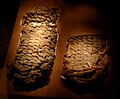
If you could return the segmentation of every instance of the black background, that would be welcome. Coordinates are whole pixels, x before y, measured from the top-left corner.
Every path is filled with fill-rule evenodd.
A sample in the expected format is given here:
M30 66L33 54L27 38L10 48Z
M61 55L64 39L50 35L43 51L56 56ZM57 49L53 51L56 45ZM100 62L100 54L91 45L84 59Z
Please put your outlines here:
M20 0L1 0L0 3L0 67L1 69L4 65L7 52L10 40L12 33L13 28L16 18L20 3Z
M104 20L106 21L106 28L110 31L111 35L112 45L112 57L113 63L112 78L111 83L112 83L109 91L110 94L109 99L118 99L120 98L116 98L119 96L118 91L119 82L118 84L119 72L119 31L115 31L119 29L115 28L117 27L117 23L118 19L117 16L119 13L118 14L118 9L116 8L117 4L117 2L112 0L93 0L64 0L64 2L68 5L75 5L81 2L91 4L95 6L102 12L104 16ZM21 0L0 0L0 42L1 40L0 45L0 69L4 66L4 62L8 48L9 44L13 29L16 18L20 4ZM20 99L27 98L27 97L18 96L19 98L16 99ZM10 96L10 98L8 97L10 99L16 98L17 96ZM35 99L37 98L32 97L29 97L29 99ZM2 41L2 45L1 43ZM3 51L4 49L4 53ZM2 56L1 54L2 52ZM118 25L119 27L119 24Z

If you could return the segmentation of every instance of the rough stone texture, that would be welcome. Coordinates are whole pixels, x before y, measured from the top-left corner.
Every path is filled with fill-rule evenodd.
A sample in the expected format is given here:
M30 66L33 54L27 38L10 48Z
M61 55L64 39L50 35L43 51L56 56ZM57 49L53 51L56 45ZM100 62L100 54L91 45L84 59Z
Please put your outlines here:
M105 77L107 73L108 69L108 67L110 64L110 55L109 53L110 45L108 41L104 36L94 35L82 35L84 36L80 36L70 37L68 40L65 53L64 56L63 69L63 73L61 77L66 80L66 79L71 80L80 84L86 84L91 83L96 80L100 78L101 77Z
M58 38L57 27L58 17L59 19L60 14L59 10L56 8L50 8L50 9L43 5L41 5L34 8L30 11L26 12L26 15L24 15L20 23L22 27L20 37L19 43L17 48L16 55L14 61L11 65L9 69L9 74L11 74L11 78L12 78L21 82L22 83L28 84L35 83L38 81L40 81L45 76L49 74L49 73L52 69L55 58L56 43Z

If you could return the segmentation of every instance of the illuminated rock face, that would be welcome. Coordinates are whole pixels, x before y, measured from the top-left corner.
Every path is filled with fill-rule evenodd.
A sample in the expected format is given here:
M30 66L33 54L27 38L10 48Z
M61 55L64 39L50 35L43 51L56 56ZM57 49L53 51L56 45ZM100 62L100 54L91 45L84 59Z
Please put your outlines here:
M55 8L52 8L50 9L45 6L41 5L37 7L36 7L32 10L27 12L23 17L20 24L21 24L21 31L19 43L17 48L16 55L14 61L11 65L9 71L12 76L13 79L26 84L36 83L37 81L41 81L42 77L43 79L45 75L46 77L52 69L56 54L55 53L56 47L56 43L58 38L57 27L58 17L59 19L60 14L59 10Z
M108 40L103 36L97 35L82 35L84 36L79 36L71 37L69 38L67 44L65 54L64 53L63 73L61 77L66 80L72 80L74 82L81 84L89 84L98 79L102 77L103 79L106 75L108 70L108 66L110 65L110 58L109 54L110 44L108 44Z

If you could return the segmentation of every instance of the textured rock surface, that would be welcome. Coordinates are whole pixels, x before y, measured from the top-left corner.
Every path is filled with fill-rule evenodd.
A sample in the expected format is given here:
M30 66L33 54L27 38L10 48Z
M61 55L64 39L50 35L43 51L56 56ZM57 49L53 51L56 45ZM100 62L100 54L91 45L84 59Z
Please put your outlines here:
M40 5L29 11L23 17L20 24L21 24L22 27L20 37L19 43L17 48L16 55L14 61L11 65L9 69L9 73L14 80L17 80L23 83L28 84L35 83L43 78L47 76L52 69L55 58L56 43L58 38L57 27L58 17L59 19L60 14L59 10L55 8L50 8L50 9L43 5Z
M90 83L101 77L105 77L108 69L108 67L110 64L110 57L108 53L110 48L110 44L108 44L108 40L103 36L95 35L88 36L90 35L84 35L82 36L77 36L69 38L68 41L66 48L66 50L64 56L63 73L61 77L64 79L67 79L72 80L78 83L87 84L85 83Z

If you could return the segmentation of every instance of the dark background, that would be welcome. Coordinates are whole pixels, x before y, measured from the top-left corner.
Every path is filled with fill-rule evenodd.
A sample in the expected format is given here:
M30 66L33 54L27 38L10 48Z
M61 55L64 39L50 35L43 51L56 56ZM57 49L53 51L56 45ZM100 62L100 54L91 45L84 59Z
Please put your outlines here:
M20 4L20 2L23 0L0 0L0 66L1 68L4 64L4 62L6 55L6 51L8 48L8 47L12 33L13 28L16 18L17 14ZM101 11L99 12L102 12L104 16L104 23L105 21L104 27L110 31L112 36L113 37L117 36L113 33L112 35L112 32L114 32L114 26L115 28L114 20L116 19L112 18L115 16L114 13L116 11L115 6L114 8L116 2L112 1L114 0L107 1L109 0L102 0L104 1L100 0L63 0L66 4L68 6L76 5L80 3L86 3L91 4L95 6Z
M116 97L119 96L118 91L119 82L118 84L119 73L119 57L118 55L119 51L118 46L119 48L119 33L116 33L116 23L115 23L117 19L116 14L117 10L116 8L117 2L116 2L112 0L93 0L64 0L67 5L74 5L78 4L82 2L82 3L86 3L91 4L95 6L103 13L104 17L105 24L104 24L107 30L111 33L112 47L112 60L113 62L112 79L111 81L112 85L109 91L110 95L109 98L112 99L120 99ZM4 65L4 64L7 52L9 45L10 40L12 35L12 33L16 18L20 4L21 0L0 0L0 70ZM20 99L24 98L22 96L18 96L19 98ZM16 96L10 96L12 99L16 97ZM29 97L31 99L33 99L33 97ZM24 97L25 98L27 98L28 97Z
M5 60L9 44L12 33L13 28L17 14L19 8L20 2L20 0L0 0L0 67L1 69L4 65Z

